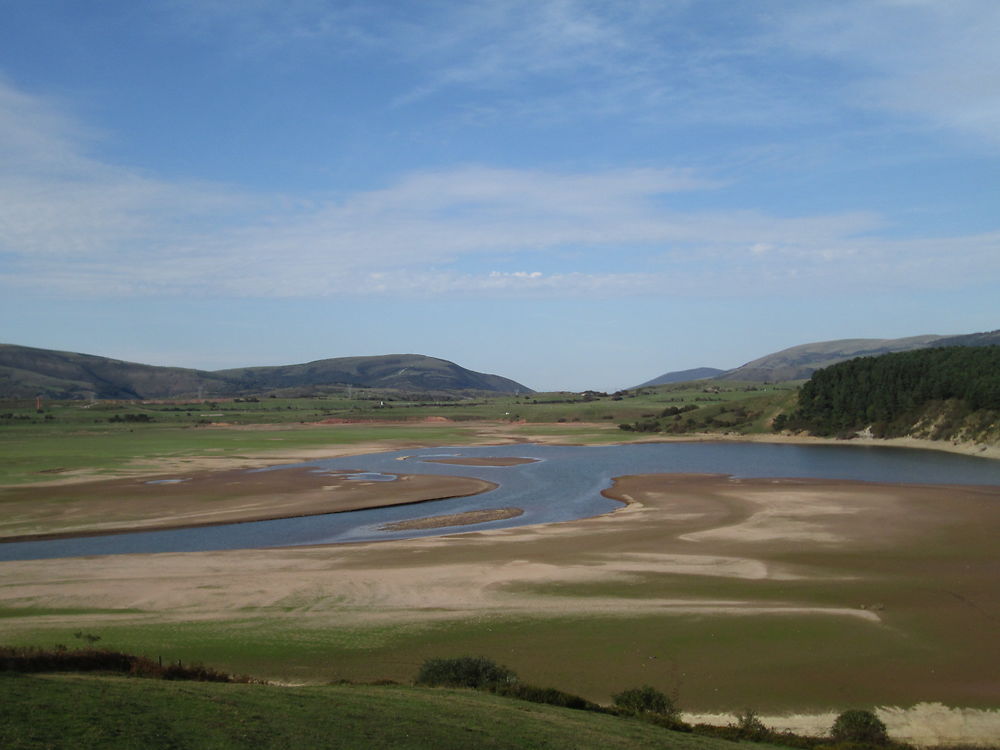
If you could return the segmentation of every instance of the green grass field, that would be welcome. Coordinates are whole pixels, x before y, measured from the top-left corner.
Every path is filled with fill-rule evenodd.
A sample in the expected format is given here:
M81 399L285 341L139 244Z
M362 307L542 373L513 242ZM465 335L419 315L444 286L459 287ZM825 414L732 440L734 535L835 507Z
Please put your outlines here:
M463 444L475 434L471 428L459 426L383 425L317 426L300 429L257 430L217 427L210 429L154 424L130 427L122 425L99 425L84 429L66 429L59 425L18 426L0 429L0 452L5 456L0 468L0 484L12 485L26 482L52 480L67 472L83 470L97 474L111 474L126 468L138 470L163 458L206 457L232 458L256 454L385 441L408 442L431 445Z
M182 683L133 678L72 675L28 675L0 673L0 746L8 750L63 748L78 750L113 748L144 750L310 748L435 748L439 750L478 748L565 748L569 749L664 748L671 750L727 750L737 745L726 741L670 731L635 720L539 705L472 691L391 686L339 685L296 688L238 684Z
M935 669L953 696L960 694L963 675L973 671L968 655L938 648L934 639L854 620L801 615L750 615L739 617L700 615L517 618L493 615L471 619L445 619L435 622L321 627L315 619L304 622L291 613L258 613L227 621L162 623L152 616L143 625L128 613L128 623L117 624L109 612L97 623L90 617L84 630L101 636L100 646L169 661L211 664L228 672L294 682L320 683L341 680L408 680L426 658L482 654L508 665L529 683L550 685L607 704L612 694L633 685L650 684L677 697L679 707L723 711L747 705L761 711L782 711L800 705L804 679L821 674L822 679L808 681L808 703L816 709L842 709L849 706L910 705L928 699L924 672ZM7 645L79 646L74 634L82 629L71 613L35 612L23 610L21 623L8 616L3 640ZM990 706L971 684L961 704Z
M426 445L466 444L478 438L477 423L508 423L512 434L529 439L543 436L578 444L649 439L656 434L621 431L618 426L657 418L666 407L691 405L699 408L684 415L684 430L751 433L768 431L766 422L795 392L788 387L731 384L716 392L694 382L608 395L557 393L489 397L451 401L382 401L369 397L349 399L341 396L243 399L213 402L114 402L48 401L39 413L33 401L0 401L0 486L58 479L60 474L84 470L96 474L107 474L162 459L192 456L238 457L243 455L380 441L405 441ZM425 425L420 422L430 417L451 419L451 425ZM342 425L322 425L323 420L355 421L348 430ZM747 405L748 418L740 418L740 405Z

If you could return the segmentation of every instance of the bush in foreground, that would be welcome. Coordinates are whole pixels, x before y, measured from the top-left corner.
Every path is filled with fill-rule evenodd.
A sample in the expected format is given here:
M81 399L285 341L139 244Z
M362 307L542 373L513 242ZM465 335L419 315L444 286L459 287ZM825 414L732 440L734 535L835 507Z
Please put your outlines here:
M889 743L889 738L885 724L871 711L863 710L848 710L837 716L830 730L830 734L834 741L841 743L855 743L865 745L883 745Z
M605 712L604 708L579 696L553 688L540 687L520 682L514 672L484 657L457 657L453 658L435 658L427 660L422 666L414 683L418 685L473 688L509 698L579 710Z
M631 688L612 696L615 706L624 712L635 714L654 714L666 717L673 720L679 719L680 712L671 699L662 692L651 686L645 685L639 688Z
M462 687L478 689L489 689L504 685L510 685L517 682L517 676L513 671L484 657L457 657L453 658L432 658L424 662L419 671L415 681L418 685L449 687Z
M748 708L733 715L736 723L729 725L736 730L739 738L760 741L764 740L770 737L773 733L762 721L758 715L753 709Z
M230 675L200 664L184 665L179 662L165 666L149 658L105 649L81 649L71 650L61 647L51 650L32 647L16 647L0 646L0 671L28 673L55 672L107 672L170 680L186 680L216 682L258 682L249 677Z

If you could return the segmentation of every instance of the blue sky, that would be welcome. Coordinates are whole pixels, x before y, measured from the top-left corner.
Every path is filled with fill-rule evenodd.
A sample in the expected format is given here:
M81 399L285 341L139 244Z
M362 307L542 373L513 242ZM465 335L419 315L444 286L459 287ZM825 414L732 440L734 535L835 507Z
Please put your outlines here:
M0 27L0 341L204 369L301 362L327 357L412 352L441 357L541 389L619 389L673 370L702 366L731 367L784 347L826 339L964 333L1000 328L1000 3L990 0L756 0L529 0L456 1L330 0L10 0Z

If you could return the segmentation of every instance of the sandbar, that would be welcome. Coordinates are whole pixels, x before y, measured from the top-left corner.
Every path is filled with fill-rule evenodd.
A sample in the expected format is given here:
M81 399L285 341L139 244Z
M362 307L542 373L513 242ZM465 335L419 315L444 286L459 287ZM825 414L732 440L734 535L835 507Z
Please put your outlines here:
M127 532L183 528L333 513L474 495L498 487L495 483L468 477L399 474L394 481L361 481L350 479L350 471L324 472L309 468L298 467L253 471L239 470L207 471L51 486L34 485L0 488L0 541L22 541Z
M429 463L452 464L458 465L477 466L507 467L533 463L538 463L540 459L520 457L445 457L441 458L425 458L420 460Z
M379 528L385 531L398 531L452 527L469 525L513 518L523 515L523 510L519 508L509 507L505 508L480 510L453 514L434 516L385 524Z

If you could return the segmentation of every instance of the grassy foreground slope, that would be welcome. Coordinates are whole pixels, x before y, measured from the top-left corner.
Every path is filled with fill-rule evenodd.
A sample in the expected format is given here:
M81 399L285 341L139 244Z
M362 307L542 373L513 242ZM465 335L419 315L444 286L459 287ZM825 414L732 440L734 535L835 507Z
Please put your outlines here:
M666 748L680 750L727 750L735 745L727 741L672 732L638 721L523 702L467 690L426 689L398 686L332 686L291 688L260 685L196 683L75 675L32 675L0 673L0 746L9 750L44 748L107 748L178 749L281 748L472 748Z

